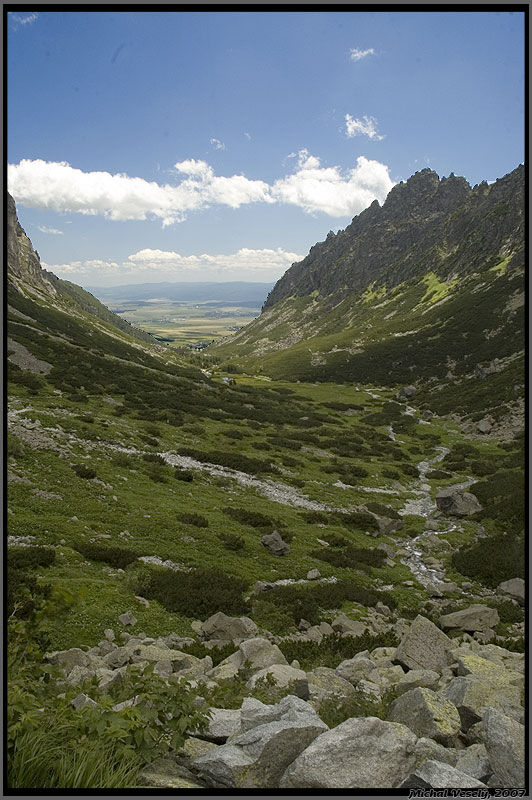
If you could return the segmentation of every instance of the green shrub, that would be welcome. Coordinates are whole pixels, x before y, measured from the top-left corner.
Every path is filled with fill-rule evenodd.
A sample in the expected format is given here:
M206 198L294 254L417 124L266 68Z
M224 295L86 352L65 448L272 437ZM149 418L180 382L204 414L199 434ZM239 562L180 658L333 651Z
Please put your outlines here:
M296 459L289 456L283 456L281 460L283 465L289 467L294 467L298 466L301 462Z
M190 572L178 572L162 568L156 568L138 577L137 592L148 599L158 600L167 610L203 620L220 610L229 615L237 615L246 614L250 608L242 596L248 586L247 582L240 578L217 569L195 569Z
M208 527L209 524L208 519L201 515L193 513L184 512L177 515L177 519L185 524L194 526L199 528L203 528Z
M164 467L165 466L155 463L149 465L149 467L146 472L147 475L152 481L162 483L168 483L169 478L168 473Z
M395 480L400 480L400 474L397 470L393 469L386 468L382 470L382 475L387 478Z
M254 442L250 445L255 449L261 451L267 451L272 450L272 445L267 442L263 441L258 441L260 442Z
M385 646L396 647L400 641L392 631L387 631L386 633L376 634L365 633L357 637L344 637L340 634L336 633L324 636L320 643L309 641L286 640L279 643L280 648L289 663L295 659L299 661L303 670L308 671L318 666L323 666L335 669L344 660L351 659L360 652Z
M36 546L22 547L8 547L7 554L8 568L22 569L31 569L38 566L42 566L46 567L51 566L55 563L55 549Z
M513 604L510 600L504 601L491 606L495 607L499 615L501 623L508 624L522 622L524 619L524 612L522 608Z
M117 452L112 455L111 462L114 466L120 467L129 468L133 467L133 462L131 458L128 454L121 452Z
M470 491L477 496L483 507L483 516L494 520L510 532L518 533L524 529L525 519L525 497L524 474L522 470L501 470L496 473L487 477L483 480L472 485Z
M77 464L72 467L73 470L79 477L87 479L93 479L97 477L96 471L84 465L79 465Z
M231 429L226 431L222 431L222 435L235 440L242 440L244 437L243 433L239 430L235 429Z
M155 453L144 453L142 457L144 461L156 464L165 465L166 463L165 459L159 454Z
M388 688L381 697L369 695L361 689L354 687L354 693L348 697L333 694L325 697L319 703L317 710L320 717L331 729L353 717L376 717L380 719L386 719L389 707L396 696L394 687Z
M328 524L329 519L328 515L322 512L318 511L308 511L302 512L299 515L303 520L309 524Z
M235 534L227 533L223 532L218 534L219 537L223 544L225 548L234 551L242 550L245 546L245 540L241 537Z
M7 443L7 456L16 459L24 457L25 451L23 445L21 441L15 434L8 430Z
M401 464L400 468L402 472L406 475L413 477L419 477L419 473L417 467L410 464Z
M143 441L148 445L154 447L158 447L159 443L158 439L155 438L147 435L141 434L139 434L139 438Z
M378 523L374 516L367 512L361 511L357 511L355 512L345 512L337 513L336 516L341 523L345 526L360 529L378 530Z
M447 479L451 477L450 473L443 470L438 469L427 472L427 478L431 480Z
M186 482L192 482L194 477L193 471L184 469L178 466L174 466L174 477L178 480Z
M229 516L236 521L242 524L261 529L266 529L271 530L275 527L282 527L282 523L258 512L252 511L242 508L237 508L227 507L222 509L223 513Z
M276 635L283 635L294 629L294 621L293 616L286 608L282 608L270 602L266 599L259 598L253 600L252 608L253 612L253 618L258 625Z
M44 599L50 598L52 585L39 583L34 575L28 572L26 568L18 568L9 564L7 574L5 611L7 618L27 619L31 618Z
M499 534L479 540L473 547L466 546L461 548L452 555L452 566L463 575L477 579L485 585L494 588L501 582L516 577L524 577L525 568L524 551L524 543L521 537Z
M366 508L373 513L387 518L396 519L402 519L398 513L394 508L375 501L370 501L365 503Z
M109 546L88 542L80 542L74 545L77 551L87 558L94 561L103 562L113 567L124 569L138 558L140 553L129 549L116 546Z

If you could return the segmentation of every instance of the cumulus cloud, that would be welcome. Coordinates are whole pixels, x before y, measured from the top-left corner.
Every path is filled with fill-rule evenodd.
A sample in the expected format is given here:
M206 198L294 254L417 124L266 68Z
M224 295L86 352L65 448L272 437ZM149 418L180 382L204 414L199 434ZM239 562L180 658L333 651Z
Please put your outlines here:
M243 136L244 135L248 140L251 140L252 137L251 136L248 132L244 132Z
M38 230L42 232L42 233L58 235L63 235L63 231L53 228L52 228L42 225L43 226L38 226Z
M349 138L359 135L367 135L370 139L379 141L385 138L383 135L378 134L377 129L377 120L373 117L364 116L360 119L356 119L347 114L345 115L346 127L346 135Z
M218 139L216 138L211 138L210 140L210 144L217 150L225 150L226 148L224 143Z
M298 155L297 168L295 173L275 182L272 188L272 194L279 202L294 204L309 213L321 211L333 217L352 216L359 213L377 199L382 203L394 184L385 165L362 156L358 158L356 168L348 170L344 175L338 166L322 167L319 159L309 154L307 150L301 150Z
M88 284L92 280L107 280L116 281L126 276L129 281L166 280L241 279L264 281L278 279L294 262L303 259L303 255L281 249L258 249L242 248L232 254L219 254L183 255L177 252L146 248L128 256L126 260L121 262L95 259L84 261L75 261L65 264L42 264L45 268L64 278L83 280Z
M374 48L370 48L365 50L363 50L356 48L352 48L350 51L350 59L353 61L358 61L370 55L376 54Z
M271 185L261 180L250 180L243 175L217 176L211 166L203 160L187 159L173 164L177 184L162 184L122 174L111 174L107 172L84 172L63 162L24 159L18 164L8 165L8 186L17 203L30 207L65 212L75 212L87 215L102 215L112 220L144 220L148 218L161 219L163 227L184 220L189 213L222 204L234 209L252 203L285 203L297 206L309 213L321 211L331 216L347 216L360 212L375 199L382 202L393 185L386 165L359 156L356 168L343 172L338 166L322 167L319 159L304 149L292 155L297 160L292 173L277 180Z

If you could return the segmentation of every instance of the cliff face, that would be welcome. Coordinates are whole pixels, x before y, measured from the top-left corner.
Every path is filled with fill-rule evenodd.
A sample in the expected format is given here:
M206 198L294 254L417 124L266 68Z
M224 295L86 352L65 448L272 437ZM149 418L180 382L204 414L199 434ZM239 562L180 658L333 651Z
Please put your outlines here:
M514 171L490 186L484 182L472 189L465 179L451 175L440 180L434 171L426 169L416 173L405 183L398 184L390 192L381 209L377 201L353 220L345 230L329 234L326 240L315 245L304 260L293 265L277 283L263 307L267 310L288 296L302 296L318 291L321 296L329 296L333 305L348 294L362 291L373 283L391 288L411 278L432 272L445 279L454 274L463 275L488 266L495 257L522 252L524 229L524 166L519 166Z

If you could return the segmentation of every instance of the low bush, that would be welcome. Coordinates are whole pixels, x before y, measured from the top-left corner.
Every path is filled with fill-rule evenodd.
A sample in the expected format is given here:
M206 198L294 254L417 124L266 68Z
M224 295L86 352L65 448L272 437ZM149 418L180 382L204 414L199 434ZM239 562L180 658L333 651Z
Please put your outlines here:
M252 511L242 508L237 508L227 507L222 509L223 513L229 516L236 521L242 524L261 529L272 529L275 527L282 527L282 523L258 512Z
M234 551L242 550L245 546L245 540L241 537L235 534L227 533L223 532L218 534L218 535L224 546L227 549Z
M319 703L317 710L320 717L331 729L353 717L377 717L381 719L386 719L389 708L396 696L394 687L390 687L379 697L367 693L355 686L354 691L349 697L334 695L325 696Z
M159 445L159 441L156 438L142 434L139 434L139 438L143 441L148 445L153 447L157 447Z
M260 441L258 442L254 442L250 445L255 449L261 451L267 451L272 450L272 445L267 442Z
M16 459L21 458L25 455L25 451L23 445L21 441L15 434L8 430L7 441L7 456Z
M218 611L231 615L240 615L249 613L249 607L242 594L248 587L248 583L240 578L217 569L195 569L190 572L178 572L162 568L154 568L139 576L137 582L137 593L147 598L156 600L168 610L187 616L204 620Z
M231 430L222 431L222 435L228 438L235 440L242 440L244 437L244 435L240 430L236 429L229 429Z
M400 474L397 470L388 468L386 468L382 470L382 476L393 480L400 480Z
M142 457L144 461L151 463L157 464L164 465L166 464L165 459L160 454L156 453L144 453Z
M499 534L479 540L473 547L464 546L452 555L452 566L463 575L477 579L485 585L494 588L501 582L516 577L524 577L525 570L524 545L522 537Z
M201 515L193 513L184 512L177 515L177 519L185 524L194 526L199 528L203 528L208 527L209 524L208 519Z
M93 479L97 477L96 471L90 468L85 465L81 465L75 464L72 468L73 470L79 477L87 479Z
M361 511L356 511L354 512L343 512L335 514L337 518L341 523L341 524L348 527L352 527L363 530L369 529L370 530L378 530L378 523L374 516L367 512Z
M91 560L105 563L115 568L125 569L130 564L136 560L142 554L133 550L116 546L107 546L96 543L84 542L80 542L74 545L75 549L85 557Z
M395 647L400 643L397 637L391 630L385 633L377 634L365 633L357 637L344 637L340 634L336 633L324 636L320 642L289 640L280 642L278 646L289 663L295 659L299 661L302 669L308 671L320 666L335 668L344 660L350 659L364 650L373 650L378 647Z
M437 469L427 472L426 477L432 480L446 479L451 477L451 474L446 471Z
M524 621L524 612L522 608L513 604L510 600L498 603L495 607L499 615L501 623L508 624L516 623Z
M134 465L131 457L127 454L122 452L117 452L113 454L111 459L111 463L115 466L119 467L130 468Z
M178 480L186 482L192 482L194 477L193 471L184 469L178 466L174 466L174 477Z
M399 519L401 518L398 512L394 508L375 501L370 501L365 503L366 508L370 511L380 516L393 519Z
M419 477L418 467L407 463L405 464L401 464L400 468L403 473L408 476L415 477Z
M7 558L8 568L21 569L31 569L40 566L46 567L51 566L55 563L55 549L35 546L25 547L18 547L9 547L7 551Z
M329 523L329 516L323 512L317 511L307 511L305 512L301 512L299 515L303 520L309 524L325 524L325 525Z

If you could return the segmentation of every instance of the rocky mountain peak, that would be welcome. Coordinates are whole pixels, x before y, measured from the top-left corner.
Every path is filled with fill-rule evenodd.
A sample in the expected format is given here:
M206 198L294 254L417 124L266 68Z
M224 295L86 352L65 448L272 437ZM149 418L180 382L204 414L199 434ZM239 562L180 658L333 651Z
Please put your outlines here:
M57 294L51 279L57 280L56 276L42 269L39 256L21 225L18 219L14 198L8 193L7 198L7 249L9 270L8 275L8 280L15 284L16 288L24 294L44 294L48 296Z

